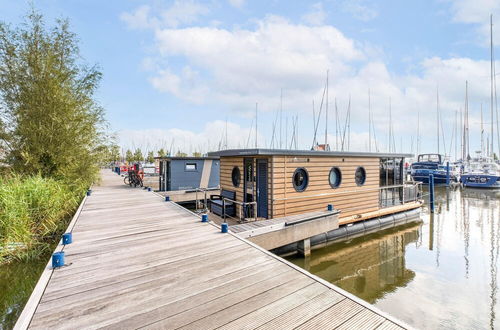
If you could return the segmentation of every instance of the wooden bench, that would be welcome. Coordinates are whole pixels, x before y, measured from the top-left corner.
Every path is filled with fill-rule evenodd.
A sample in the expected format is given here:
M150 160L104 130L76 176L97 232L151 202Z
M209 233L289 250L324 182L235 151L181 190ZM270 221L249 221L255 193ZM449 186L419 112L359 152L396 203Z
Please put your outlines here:
M220 195L212 195L210 198L210 208L211 212L220 216L223 216L223 197L227 200L224 201L225 205L225 216L236 216L236 210L235 203L233 202L236 198L236 192L223 189ZM232 200L233 201L228 201L227 199Z

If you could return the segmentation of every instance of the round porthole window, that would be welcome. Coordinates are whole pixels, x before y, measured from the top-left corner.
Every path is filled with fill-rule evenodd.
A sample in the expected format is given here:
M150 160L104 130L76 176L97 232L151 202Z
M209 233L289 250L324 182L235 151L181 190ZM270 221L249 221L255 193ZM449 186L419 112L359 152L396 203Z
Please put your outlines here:
M239 187L241 178L241 174L239 168L240 167L235 166L232 171L231 178L232 176L232 182L234 187Z
M334 167L330 170L329 177L329 183L332 188L336 188L340 186L342 177L341 176L341 172L339 168L335 167Z
M296 191L300 192L304 191L307 187L308 183L308 175L307 171L303 168L297 168L294 173L293 176L293 185Z
M364 168L362 167L358 167L355 172L355 181L358 186L361 186L365 184L366 178L366 172Z

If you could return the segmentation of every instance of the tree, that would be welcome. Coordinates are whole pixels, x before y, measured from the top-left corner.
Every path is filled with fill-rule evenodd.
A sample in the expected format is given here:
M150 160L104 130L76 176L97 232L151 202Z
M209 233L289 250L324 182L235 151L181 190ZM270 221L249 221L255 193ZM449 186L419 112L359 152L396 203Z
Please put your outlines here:
M200 152L193 152L193 157L201 157L202 155L202 153Z
M39 173L45 176L65 179L72 183L79 183L84 187L95 181L98 175L98 165L107 151L105 130L106 124L103 115L103 110L93 98L102 76L95 66L82 65L76 35L70 31L68 20L59 19L53 28L47 29L42 16L32 9L25 19L25 23L14 29L0 21L0 147L5 149L5 162L18 172L30 174Z
M166 153L164 149L162 147L159 151L158 149L158 157L165 157L166 155Z
M181 152L180 150L176 153L176 157L187 157L187 153L183 152Z
M149 151L146 160L147 163L154 163L155 160L153 151Z
M115 144L111 146L110 151L110 161L112 161L117 162L121 160L120 149L121 148L117 145Z
M137 148L134 153L133 157L133 161L138 162L142 162L144 161L144 157L141 150L138 148Z
M134 156L131 150L129 149L127 149L125 158L128 163L130 164L130 163L134 162Z

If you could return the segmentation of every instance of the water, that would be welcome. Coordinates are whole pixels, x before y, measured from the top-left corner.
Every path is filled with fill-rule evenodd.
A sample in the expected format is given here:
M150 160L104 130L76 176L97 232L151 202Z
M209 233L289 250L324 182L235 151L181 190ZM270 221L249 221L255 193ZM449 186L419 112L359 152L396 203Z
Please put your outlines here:
M5 265L0 265L0 329L11 329L14 325L38 280L50 256L46 255L37 260L29 262L15 262Z
M444 328L451 329L488 329L500 328L500 308L498 302L498 262L500 247L500 192L468 189L445 192L445 188L436 188L436 212L432 217L425 207L422 213L421 222L380 232L346 242L335 244L312 252L312 256L306 260L291 256L289 260L313 273L376 306L380 309L417 328L426 329Z

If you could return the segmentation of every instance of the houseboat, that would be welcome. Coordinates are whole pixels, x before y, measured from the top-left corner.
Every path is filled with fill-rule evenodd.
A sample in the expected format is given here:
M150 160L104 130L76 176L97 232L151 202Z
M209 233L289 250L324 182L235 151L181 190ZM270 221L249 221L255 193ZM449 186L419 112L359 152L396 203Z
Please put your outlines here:
M305 150L238 149L208 153L209 156L220 157L220 176L221 198L224 202L225 216L232 216L243 222L249 219L265 220L309 213L326 209L329 203L338 211L339 225L351 223L420 208L421 204L419 198L418 183L405 184L404 159L413 155L357 152L345 152ZM220 201L213 201L212 212L221 215Z
M169 196L170 200L177 202L196 202L210 196L219 194L219 186L220 164L219 157L211 156L206 157L157 157L155 158L159 168L159 193L166 196Z

